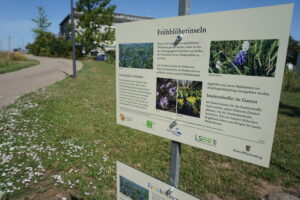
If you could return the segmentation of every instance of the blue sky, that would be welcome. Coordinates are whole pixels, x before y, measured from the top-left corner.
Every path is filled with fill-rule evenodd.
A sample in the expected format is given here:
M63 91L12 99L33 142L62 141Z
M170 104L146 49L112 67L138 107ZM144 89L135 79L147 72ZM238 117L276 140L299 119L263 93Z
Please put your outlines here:
M70 11L70 0L1 0L0 5L1 10L0 15L0 50L8 50L8 37L11 36L11 46L14 48L25 46L29 42L33 41L32 29L35 28L35 23L30 20L36 16L37 16L37 6L43 6L52 25L48 30L57 34L59 30L59 24ZM240 9L275 5L289 3L294 3L293 21L292 22L291 34L295 39L300 40L300 0L191 0L191 14L198 14L218 11ZM149 16L156 18L172 17L178 15L178 0L112 0L111 3L117 5L117 12L135 15Z

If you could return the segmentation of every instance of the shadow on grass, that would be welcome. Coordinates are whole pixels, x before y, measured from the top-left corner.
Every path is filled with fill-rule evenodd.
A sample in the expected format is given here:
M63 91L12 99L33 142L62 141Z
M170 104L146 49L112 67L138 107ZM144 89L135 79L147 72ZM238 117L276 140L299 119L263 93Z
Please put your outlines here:
M290 169L285 165L279 162L273 160L272 162L271 160L271 164L275 166L282 171L284 171L294 176L295 178L300 179L300 174L299 174L293 170Z
M292 117L300 117L300 108L295 106L288 105L281 102L280 101L279 109L279 113L285 115Z

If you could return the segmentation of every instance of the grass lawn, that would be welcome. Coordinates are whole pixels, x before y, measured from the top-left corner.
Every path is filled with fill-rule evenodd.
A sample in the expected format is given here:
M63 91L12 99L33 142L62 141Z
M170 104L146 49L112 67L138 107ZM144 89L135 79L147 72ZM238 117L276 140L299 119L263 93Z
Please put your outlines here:
M33 66L39 64L39 61L33 59L29 59L25 61L11 61L7 63L4 64L0 63L0 74L4 74L4 73L16 71L21 69Z
M32 59L28 59L23 55L19 53L11 53L11 56L8 56L8 53L4 52L1 52L0 55L0 74L4 74L4 73L16 71L21 69L33 66L39 64L39 61Z
M116 176L115 161L119 160L163 181L168 182L171 142L168 140L139 131L117 125L115 113L115 69L112 65L96 62L85 62L83 68L76 79L67 78L49 87L24 96L0 112L0 191L6 191L5 196L11 199L58 199L64 197L69 199L73 196L82 199L116 199ZM293 191L300 191L300 93L290 92L283 92L278 118L270 168L264 168L199 149L186 145L182 145L182 161L180 175L180 189L198 197L204 197L212 193L223 199L258 199L272 190L277 189Z

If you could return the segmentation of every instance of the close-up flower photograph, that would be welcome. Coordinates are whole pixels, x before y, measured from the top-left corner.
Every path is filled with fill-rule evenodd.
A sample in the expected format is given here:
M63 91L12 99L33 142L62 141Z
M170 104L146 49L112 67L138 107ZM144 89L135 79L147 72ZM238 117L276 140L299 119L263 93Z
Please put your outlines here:
M276 70L277 56L279 44L279 40L275 39L268 40L244 40L222 41L211 41L210 54L209 73L226 74L240 75L255 76L274 77Z

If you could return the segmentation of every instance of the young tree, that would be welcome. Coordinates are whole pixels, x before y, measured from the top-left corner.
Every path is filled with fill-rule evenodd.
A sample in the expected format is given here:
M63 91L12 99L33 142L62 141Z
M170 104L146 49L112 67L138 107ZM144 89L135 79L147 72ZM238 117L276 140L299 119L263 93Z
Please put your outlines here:
M114 20L114 16L113 16L116 6L110 4L109 6L110 0L78 0L76 7L76 11L79 12L79 21L77 25L77 33L76 40L85 51L86 54L90 54L91 51L98 48L103 46L101 44L111 42L114 38L114 32L111 28Z
M42 31L47 31L47 30L51 25L53 23L49 22L47 15L46 16L45 11L43 7L40 6L36 8L38 8L38 15L37 17L32 19L32 21L36 23L37 24L37 28L32 31L36 32L37 30Z

